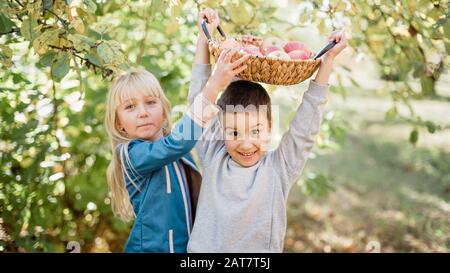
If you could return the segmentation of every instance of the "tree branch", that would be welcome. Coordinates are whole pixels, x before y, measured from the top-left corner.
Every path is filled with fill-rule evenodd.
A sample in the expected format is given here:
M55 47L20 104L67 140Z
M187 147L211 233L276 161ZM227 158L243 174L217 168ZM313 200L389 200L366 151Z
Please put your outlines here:
M17 0L15 0L15 1L19 6L24 7L24 5Z
M62 24L65 29L68 29L68 22L60 17L55 13L49 9L45 8L44 10L43 8L44 15L46 11L47 12L48 12L57 18Z
M50 48L57 49L61 51L65 51L66 52L70 51L74 56L78 58L85 63L88 68L94 67L94 71L95 73L97 68L98 69L102 71L102 76L105 77L112 75L113 71L113 70L97 65L93 63L86 58L78 54L78 53L82 53L74 49L73 47L61 47L50 45L49 46Z
M12 6L12 3L14 2L7 1L8 5L11 9L15 9L16 8ZM21 16L20 17L18 13L17 13L15 14L18 20L22 22L23 20ZM23 9L23 5L19 3L19 4Z

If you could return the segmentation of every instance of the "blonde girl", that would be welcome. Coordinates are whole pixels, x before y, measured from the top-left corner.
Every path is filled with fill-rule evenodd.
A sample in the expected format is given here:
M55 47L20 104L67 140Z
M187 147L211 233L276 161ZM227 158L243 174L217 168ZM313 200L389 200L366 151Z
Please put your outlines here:
M125 248L125 252L185 252L193 222L201 178L200 174L191 156L190 152L210 120L215 117L218 109L214 103L220 91L224 89L236 75L246 68L245 61L249 56L245 56L231 63L231 58L237 51L230 50L222 52L211 75L201 93L197 96L187 112L170 131L170 104L158 81L150 72L140 69L132 69L119 76L112 84L108 93L105 124L111 143L112 159L107 170L107 179L111 195L113 213L125 221L134 219L134 224ZM212 19L209 28L213 28Z

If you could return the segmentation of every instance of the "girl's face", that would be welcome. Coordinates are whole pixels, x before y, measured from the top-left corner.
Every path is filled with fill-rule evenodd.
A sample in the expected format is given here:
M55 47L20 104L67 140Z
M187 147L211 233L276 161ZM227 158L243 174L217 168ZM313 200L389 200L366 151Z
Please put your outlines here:
M160 99L156 97L146 95L141 92L131 92L129 97L128 97L121 103L117 109L118 121L117 128L121 131L126 133L128 137L144 139L154 141L162 137L163 135L162 127L165 120L163 107Z

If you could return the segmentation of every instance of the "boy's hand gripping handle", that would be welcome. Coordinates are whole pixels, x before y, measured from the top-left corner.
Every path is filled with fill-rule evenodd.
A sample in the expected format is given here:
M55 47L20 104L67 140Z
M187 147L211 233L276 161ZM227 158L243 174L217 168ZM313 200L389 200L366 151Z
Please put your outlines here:
M336 41L333 40L320 50L314 58L314 60L318 59L320 57L332 48L337 44Z
M208 41L211 40L211 36L206 26L207 20L205 17L202 21L201 25L206 37L207 37ZM221 35L222 37L226 38L226 36L223 30L219 24L217 27L217 29Z

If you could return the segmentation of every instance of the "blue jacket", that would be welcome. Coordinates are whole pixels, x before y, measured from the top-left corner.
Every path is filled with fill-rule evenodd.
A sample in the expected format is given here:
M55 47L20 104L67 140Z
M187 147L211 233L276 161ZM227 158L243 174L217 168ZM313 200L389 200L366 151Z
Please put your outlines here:
M125 182L136 217L132 230L125 248L125 252L186 252L187 245L195 214L195 209L201 182L201 176L189 152L195 145L197 139L201 136L203 129L188 116L184 115L180 122L174 128L170 134L154 142L141 139L132 140L127 147L130 161L126 164L128 173L136 185L132 184L129 178L125 175Z

